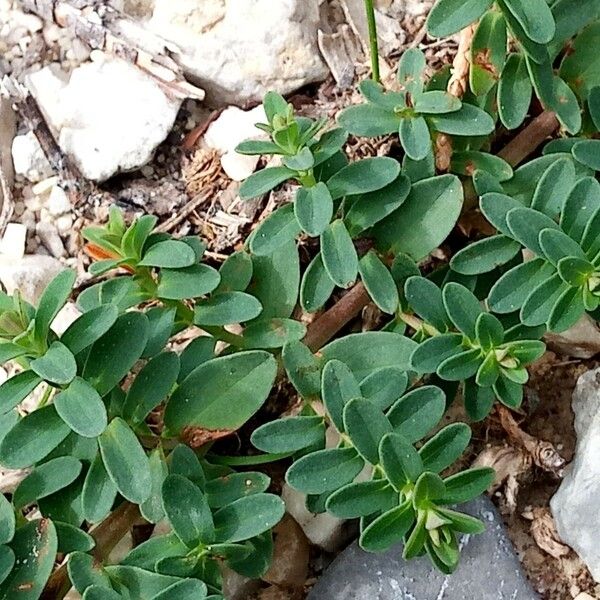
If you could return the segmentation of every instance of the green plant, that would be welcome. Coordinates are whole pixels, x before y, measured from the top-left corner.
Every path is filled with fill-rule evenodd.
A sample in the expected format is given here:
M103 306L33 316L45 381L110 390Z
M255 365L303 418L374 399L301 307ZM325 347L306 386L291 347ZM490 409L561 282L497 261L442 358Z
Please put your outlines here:
M468 414L474 420L481 420L488 415L496 399L511 408L518 408L521 404L523 396L522 386L528 381L528 373L525 367L542 356L545 351L544 343L537 340L546 330L526 327L519 323L507 329L500 320L482 307L479 300L470 290L456 282L448 282L442 290L431 281L421 277L411 277L406 281L405 290L408 304L424 321L417 331L418 338L423 340L411 357L411 366L418 374L436 373L442 380L464 382L463 396Z
M270 336L272 321L259 321L247 327L254 337L237 338L222 327L227 324L255 319L263 308L255 297L233 288L248 286L249 278L226 262L219 272L199 262L204 248L195 237L178 240L153 232L155 218L143 217L126 228L119 211L112 210L108 227L88 229L84 234L94 242L91 253L111 256L93 264L94 274L121 266L129 274L92 286L78 297L83 313L59 338L49 326L69 296L76 276L65 270L46 289L36 309L18 297L2 296L1 334L2 362L14 358L23 369L0 387L2 418L1 463L8 468L34 468L12 495L12 506L3 498L4 549L6 559L0 591L10 597L24 581L33 581L29 597L38 597L50 574L56 553L72 553L68 568L74 585L86 597L111 593L97 588L158 598L179 597L184 587L199 596L220 591L219 564L223 561L244 573L261 573L271 552L270 528L283 516L283 502L273 494L265 494L270 479L260 473L233 474L229 467L208 464L190 449L243 425L265 401L276 376L276 360L266 351L241 348L278 345L277 336L293 339L305 331L298 322L287 328L285 322ZM124 500L135 504L150 524L166 518L176 534L150 541L136 550L120 566L101 568L86 554L96 543L82 525L100 523ZM215 337L197 337L180 355L164 349L173 334L194 322L207 322ZM38 408L21 419L14 407L37 388L44 389ZM154 431L145 421L168 399L161 432ZM22 515L35 502L45 518L27 523ZM219 357L214 353L217 338L230 342L230 352ZM162 305L127 310L158 299ZM126 376L130 380L126 391L119 385ZM237 266L249 264L232 257ZM143 367L131 372L141 359ZM195 574L198 580L181 579Z
M545 108L555 111L558 118L569 133L575 135L582 129L582 123L579 102L585 105L588 101L590 89L600 84L594 69L588 69L590 62L596 62L594 57L584 56L584 52L565 53L559 65L555 65L565 46L575 35L574 48L581 47L595 39L600 8L596 0L590 0L575 4L570 0L560 0L548 3L544 0L473 0L467 3L456 0L438 0L428 17L428 29L433 36L450 35L473 23L478 23L471 50L470 89L475 97L484 99L491 94L496 98L500 118L505 127L512 129L520 126L526 118L533 90ZM507 55L507 47L516 50Z
M407 253L416 260L423 258L447 236L460 212L463 199L463 191L457 178L449 175L436 177L427 165L419 171L425 178L411 186L409 177L401 173L399 162L387 157L368 158L350 163L342 151L347 138L346 130L336 128L323 132L318 139L313 137L323 129L324 123L293 115L293 108L275 93L269 93L264 101L269 124L258 126L270 134L272 142L246 141L238 147L238 152L282 155L284 167L267 167L249 177L239 190L243 198L250 198L264 193L289 180L298 183L294 202L280 207L261 223L249 238L248 248L254 255L264 256L295 240L302 233L320 239L320 250L303 275L300 292L301 306L308 312L316 312L326 303L336 287L351 288L359 275L377 305L385 312L393 314L398 306L398 293L394 280L394 269L388 269L383 258L388 251ZM360 257L353 241L368 237L367 252Z
M438 474L456 461L467 447L471 433L467 424L458 423L444 427L417 450L413 446L436 427L446 408L444 392L433 386L423 386L404 393L408 384L407 372L398 366L382 367L369 374L360 382L347 364L335 358L326 361L322 370L320 395L327 415L312 414L308 402L303 416L281 419L264 425L255 430L252 437L253 444L265 452L291 452L299 457L285 475L289 484L308 495L307 503L313 512L327 511L341 518L360 518L360 546L368 551L381 552L405 539L403 556L408 559L427 552L434 564L448 574L456 568L459 556L456 533L477 533L483 531L483 524L472 517L450 510L447 506L472 499L482 493L493 482L494 470L484 468L464 471L442 479ZM294 357L301 352L300 347L287 347L283 356L291 378L297 366ZM325 448L325 429L330 422L340 435L337 447ZM332 342L339 353L341 344L360 344L360 339L353 338ZM321 351L327 359L336 354L330 346ZM305 387L296 382L299 391ZM354 481L362 472L361 481Z
M32 469L12 494L0 495L0 598L62 598L72 583L85 599L222 598L221 564L251 578L266 572L273 550L271 530L284 514L283 501L269 491L271 481L257 465L286 460L286 481L305 495L308 510L360 519L360 546L369 551L382 551L403 540L405 558L426 554L445 573L453 572L459 561L458 534L480 532L483 524L451 507L481 494L494 479L491 469L460 469L457 464L472 437L467 423L439 424L459 385L471 420L485 419L497 400L511 408L520 406L529 365L544 353L543 334L565 330L586 314L597 319L600 300L600 192L597 130L600 123L600 65L592 50L598 34L600 6L597 0L573 1L439 0L429 16L429 32L445 36L478 21L471 45L470 89L461 100L448 93L448 68L426 80L425 56L416 49L403 53L396 82L388 92L378 81L376 50L372 57L373 80L360 84L367 103L342 110L337 127L301 116L279 94L269 92L264 101L267 123L257 125L270 139L242 142L239 152L271 156L281 163L260 170L241 184L241 198L261 197L282 184L293 190L294 201L278 206L217 269L197 236L176 239L156 229L157 219L146 215L129 224L115 208L104 226L85 229L95 282L76 296L81 316L60 336L50 325L73 292L76 275L65 270L51 282L35 308L16 295L0 294L0 361L17 363L17 373L0 386L0 462L5 468ZM520 126L532 110L532 89L547 109L555 110L565 133L545 146L542 155L514 170L554 129L537 138L536 123L509 144L511 152L497 152L499 122L510 129ZM109 552L137 519L153 524L166 519L171 531L138 544L118 565L106 565ZM356 135L399 135L398 154L349 160L346 152L347 130ZM460 236L451 231L477 195L481 212L497 232L451 252ZM380 309L379 330L337 335L370 300ZM450 138L452 175L436 173L436 141L441 134ZM240 431L240 456L225 456L216 440ZM285 416L278 392L288 381L297 394L292 415ZM450 235L451 260L427 259ZM298 306L310 314L331 306L308 327L298 318ZM39 406L22 417L17 407L34 393ZM266 398L271 398L279 418L264 422ZM183 333L194 339L180 351L177 343ZM349 290L337 303L336 287Z
M532 255L530 260L517 260L518 264L511 265L490 290L488 304L493 311L500 314L519 313L519 319L525 326L543 326L552 331L561 332L572 326L587 312L594 316L600 303L598 292L599 247L600 185L594 177L576 172L573 160L557 154L548 154L551 160L540 178L530 203L522 203L509 196L499 193L484 194L481 199L481 210L501 234L464 249L453 258L452 267L463 274L484 272L491 267L491 246L499 243L507 248L511 244L511 251L502 256L495 252L494 264L498 265L509 262L523 246Z
M360 85L360 90L368 103L347 108L340 114L339 121L351 134L369 137L397 133L407 157L413 161L423 161L432 156L433 151L430 137L442 133L457 136L486 136L494 130L494 122L491 116L479 107L466 103L439 88L440 80L431 80L429 86L425 87L426 58L420 49L409 49L403 54L399 63L397 80L401 91L385 91L381 85L376 82L365 80ZM468 160L466 155L456 155L455 161ZM503 164L502 160L488 155L488 160Z
M375 11L373 3L373 0L364 0L366 12L369 35L370 43L370 51L372 67L372 78L375 82L380 80L379 55L376 22Z

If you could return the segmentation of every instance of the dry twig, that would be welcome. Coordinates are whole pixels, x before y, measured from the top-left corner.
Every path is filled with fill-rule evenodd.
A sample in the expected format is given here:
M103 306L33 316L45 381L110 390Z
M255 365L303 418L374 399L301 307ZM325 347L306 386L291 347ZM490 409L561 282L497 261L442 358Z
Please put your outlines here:
M514 167L526 158L540 145L559 128L559 122L554 112L548 111L544 111L539 115L498 153L498 156L502 158Z
M365 287L362 283L358 283L333 306L308 326L307 333L303 341L314 353L328 342L339 330L359 313L361 309L369 303L370 299Z
M209 199L210 194L206 192L201 192L193 198L175 215L157 227L157 231L164 232L170 232L189 216L193 211Z
M458 98L462 98L468 90L470 70L470 54L472 41L478 24L472 24L461 31L457 53L453 62L451 75L447 89L450 94Z
M97 541L92 555L99 561L103 561L111 551L140 517L138 506L125 501L89 534ZM41 600L58 600L64 597L71 587L67 571L67 565L66 560L52 575L45 587Z
M75 164L63 153L53 135L36 101L26 88L9 77L5 77L2 82L2 89L7 92L13 102L20 117L36 137L43 151L51 166L59 177L61 187L67 192L72 203L76 205L83 199L95 193L99 193L95 185L90 181L85 179Z
M535 438L521 429L510 411L503 406L497 406L497 412L502 426L508 435L509 439L528 453L531 457L535 465L552 474L559 478L563 476L564 469L566 462L553 445L549 442Z
M12 191L6 176L4 168L2 164L2 160L0 160L0 190L2 198L2 206L0 212L0 234L3 233L13 214L14 205Z
M524 518L531 521L531 534L538 547L549 554L554 558L558 559L570 553L570 548L561 541L557 531L554 520L548 507L535 507L527 510L522 515Z
M447 88L448 93L458 98L462 98L468 89L470 68L470 62L469 58L472 41L478 24L474 23L465 28L461 31L458 49L453 62L451 76ZM436 139L436 165L439 171L445 172L449 170L451 162L452 152L452 138L446 134L439 134Z
M305 341L309 347L318 348L325 343L362 310L371 301L362 283L359 283L351 290L336 304L310 325ZM556 128L549 131L552 119L556 119L555 114L546 112L535 119L513 140L499 153L513 166L517 165L534 151ZM541 125L539 118L545 115Z

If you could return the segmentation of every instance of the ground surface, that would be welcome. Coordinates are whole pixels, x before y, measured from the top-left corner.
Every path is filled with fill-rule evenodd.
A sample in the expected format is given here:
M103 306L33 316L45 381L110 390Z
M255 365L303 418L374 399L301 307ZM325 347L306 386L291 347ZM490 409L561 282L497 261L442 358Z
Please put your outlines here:
M125 211L129 219L145 211L157 215L163 229L176 234L199 234L209 242L208 256L216 265L239 246L250 230L285 197L285 189L260 202L241 204L237 198L238 184L230 181L222 170L218 155L201 144L202 134L220 112L207 109L195 101L186 101L183 106L171 135L158 150L152 163L137 172L117 177L102 186L101 193L90 203L72 208L72 227L60 233L65 249L64 259L79 269L81 286L86 286L85 266L88 260L83 251L80 230L86 223L104 221L110 205L116 201ZM600 598L600 586L595 585L581 561L571 552L553 543L551 533L545 532L543 516L559 481L535 468L529 468L518 480L519 486L512 504L514 488L501 487L492 498L501 511L526 573L543 600L565 600L585 591ZM534 437L551 441L567 461L571 459L575 443L570 405L571 396L577 377L586 370L598 366L595 361L573 361L551 353L533 367L524 414L517 419L522 428ZM303 90L290 99L303 114L335 117L339 108L356 99L352 88L341 92L330 78L322 84ZM450 61L456 48L454 40L434 41L423 35L424 17L416 17L404 23L407 36L403 49L415 43L426 50L432 66ZM335 556L311 547L310 552L309 574L302 591L288 592L277 586L265 587L256 593L257 600L300 600ZM483 452L497 451L512 444L496 417L492 416L484 425L477 426L469 460L474 460ZM31 184L17 179L14 191L14 220L31 226L31 219L40 220ZM349 153L363 156L398 152L394 140L350 141ZM46 55L42 47L30 61L26 55L14 64L22 70L24 62L43 63L53 59L66 60L54 43ZM356 330L373 328L378 315L368 308L350 327ZM27 253L49 253L48 249L33 230L27 240ZM278 400L291 405L295 400L284 389ZM457 235L460 240L471 228L466 219ZM435 260L446 260L452 249L443 248ZM308 263L311 248L307 246L301 256ZM275 468L273 474L280 482L283 469ZM357 72L366 73L364 64Z

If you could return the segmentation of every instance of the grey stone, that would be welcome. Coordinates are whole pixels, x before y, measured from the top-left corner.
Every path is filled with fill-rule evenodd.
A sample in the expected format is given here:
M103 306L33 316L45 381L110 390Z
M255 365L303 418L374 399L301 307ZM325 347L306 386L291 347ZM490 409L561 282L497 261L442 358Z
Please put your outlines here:
M66 256L66 251L64 245L55 225L53 223L45 221L39 221L36 226L36 232L42 243L50 253L50 254L56 258L60 258Z
M600 369L585 372L579 379L574 392L572 405L575 416L574 424L577 437L577 443L574 460L569 466L565 477L550 504L557 531L561 539L573 548L588 567L595 580L600 582L600 546L598 542L598 532L600 528L600 513L598 509L598 498L600 494L600 462L598 458L600 450Z
M508 538L500 516L493 505L487 497L482 497L462 507L465 511L483 520L487 527L484 534L473 536L463 536L460 543L462 547L460 566L452 576L446 576L437 571L426 557L407 562L402 559L400 546L382 554L365 553L355 543L337 558L310 592L307 600L537 600L538 596L534 593L521 569L519 561Z
M148 25L153 32L178 46L179 61L189 77L206 90L208 102L214 105L233 104L241 106L253 101L261 101L265 93L271 89L286 95L307 84L324 80L329 72L321 57L317 45L317 32L319 24L319 0L177 0L156 0L153 15Z
M586 314L573 326L566 331L561 333L547 333L544 338L550 348L554 351L577 358L591 358L600 352L600 330L595 320Z
M39 182L53 175L52 167L46 157L34 133L29 132L25 134L16 136L12 142L12 160L14 164L15 172L32 182Z

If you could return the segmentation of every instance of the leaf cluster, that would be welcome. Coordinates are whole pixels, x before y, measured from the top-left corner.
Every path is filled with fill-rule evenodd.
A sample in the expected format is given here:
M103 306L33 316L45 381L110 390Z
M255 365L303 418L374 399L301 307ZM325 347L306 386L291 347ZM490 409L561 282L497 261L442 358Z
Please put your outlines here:
M268 567L273 549L273 541L269 530L283 517L284 507L280 498L265 492L270 483L269 478L258 472L235 473L228 468L203 464L188 446L180 445L174 448L166 461L152 452L150 459L163 474L156 491L156 497L140 506L143 516L152 522L165 519L172 528L172 532L151 538L137 546L116 567L95 564L89 555L79 551L73 553L68 564L70 577L76 589L84 598L112 592L118 597L167 598L180 598L184 592L191 598L221 598L222 579L219 565L224 564L247 577L260 577Z
M359 334L334 342L323 349L321 361L313 357L313 368L308 372L309 351L297 344L284 348L284 362L290 378L302 394L311 399L301 416L284 418L263 425L254 431L251 441L264 452L288 452L296 459L285 475L289 484L307 495L307 507L313 512L330 512L339 518L360 518L360 546L367 551L381 552L404 540L403 556L408 559L427 553L438 568L447 573L453 572L458 563L457 534L481 532L481 522L448 507L475 498L489 486L493 478L492 469L473 469L442 478L439 474L455 462L467 447L471 434L467 424L458 423L444 427L431 436L446 409L445 394L435 386L422 386L409 391L405 364L414 347L407 339L392 333ZM370 362L367 366L352 358L351 346L384 347L376 357L369 353ZM326 428L336 430L338 441L334 448L326 444ZM315 411L315 404L321 402L326 412Z
M555 112L565 129L572 135L578 134L585 122L581 115L581 106L587 109L590 90L599 84L595 67L590 68L590 62L596 62L596 57L592 57L588 45L584 51L584 45L595 39L600 15L600 6L596 0L586 0L575 5L569 0L560 0L550 3L543 0L438 0L428 17L428 31L435 36L448 36L476 22L477 26L471 50L470 88L473 95L480 98L493 96L497 103L500 120L505 127L512 129L519 127L526 117L533 92L546 108ZM566 43L577 34L573 46L577 51L561 56ZM514 49L507 55L507 47Z
M360 544L366 551L383 551L401 540L405 558L427 554L440 571L452 573L459 560L458 535L479 532L483 525L452 507L485 491L494 476L488 468L456 472L454 465L470 442L470 428L462 422L441 428L440 420L460 383L470 418L484 419L496 399L513 409L520 405L529 364L544 353L543 333L564 331L585 315L600 315L600 187L597 181L600 114L600 72L594 51L599 34L600 2L584 0L573 10L572 0L438 0L428 20L433 35L450 35L477 21L471 52L470 88L460 101L446 93L451 72L446 68L428 77L424 55L417 49L405 51L390 90L371 80L359 86L366 102L343 110L335 126L299 115L278 93L265 97L266 123L258 124L269 140L248 140L237 149L244 154L272 156L269 165L241 184L242 198L259 197L284 184L294 199L276 208L218 268L197 236L174 237L158 230L156 218L146 215L129 223L113 208L105 226L85 229L92 276L101 279L78 294L79 317L60 336L51 326L76 286L74 273L64 270L48 285L37 307L0 292L0 363L17 363L17 373L0 386L0 464L29 472L12 494L0 497L0 596L37 600L52 575L57 557L66 556L70 580L85 599L222 598L222 564L248 577L260 577L268 567L273 549L271 530L283 515L283 501L269 492L270 478L258 471L235 472L231 466L290 459L286 482L307 495L307 509L360 520ZM316 353L302 342L308 330L294 310L317 313L339 288L349 288L360 280L382 314L383 328L336 338ZM492 152L499 123L513 130L527 117L534 92L545 107L555 111L568 136L550 142L540 157L515 170ZM93 559L101 529L131 503L147 523L167 522L170 532L139 544L120 564L107 566ZM258 426L250 437L260 456L221 457L211 443L249 423L284 376L302 398L297 413ZM498 233L461 249L446 267L420 269L424 259L448 237L473 190L480 199L480 211ZM398 135L400 159L379 156L350 161L346 146L350 134L366 136ZM449 173L436 173L434 149L446 136L454 149ZM39 398L37 407L23 415L18 406L27 398ZM194 339L182 349L173 338L186 330Z
M422 51L414 48L403 53L398 66L397 84L400 91L385 91L381 85L371 80L365 80L360 85L361 92L368 103L347 108L341 114L339 118L340 123L355 135L370 137L398 133L401 144L408 158L413 161L422 161L432 156L432 136L442 133L457 136L486 136L494 130L494 121L488 113L473 104L465 103L445 91L438 89L439 81L433 80L427 89L425 85L426 59Z
M496 251L495 264L507 264L505 271L490 289L488 300L489 308L500 315L518 312L519 319L524 325L532 327L541 326L555 332L562 332L575 324L586 312L594 316L599 306L598 285L600 222L600 185L596 179L575 168L573 157L550 153L539 163L542 171L530 202L523 202L503 193L492 192L481 196L481 210L492 225L498 229L498 235L466 248L454 257L451 268L462 273L483 273L492 266L484 257L491 249L491 240L510 250L502 256ZM528 260L510 261L521 248L527 251Z
M375 157L349 162L342 149L348 136L343 128L335 128L323 132L323 123L294 115L293 109L277 94L269 93L265 99L265 109L270 123L256 125L271 136L270 142L251 140L242 143L237 151L248 154L265 153L283 157L283 166L268 167L250 176L242 185L240 193L244 199L258 196L287 181L299 184L293 201L278 208L257 227L247 242L248 249L254 256L266 256L303 235L320 239L320 249L304 273L300 287L300 303L306 312L315 312L324 306L336 287L350 288L359 278L363 281L373 300L382 311L392 315L398 307L399 298L396 284L382 253L391 249L408 253L416 259L424 257L447 236L462 206L463 192L457 178L449 175L436 177L432 164L417 167L411 177L401 174L401 165L390 157Z
M215 434L237 430L257 411L269 395L278 367L273 355L257 347L272 347L305 335L304 325L284 319L257 320L265 306L253 295L240 291L249 285L254 267L249 256L235 255L218 270L200 263L204 247L196 238L177 240L154 231L155 218L142 217L126 227L120 214L112 210L107 226L86 230L92 253L100 259L92 270L96 274L119 268L123 274L86 289L77 300L82 313L60 336L50 326L70 296L76 279L72 270L62 271L47 287L35 308L18 296L0 295L0 362L15 361L21 370L0 386L0 461L5 468L31 469L8 500L2 495L3 568L0 574L0 593L11 598L25 581L33 582L28 598L38 598L52 570L57 553L72 554L69 563L73 584L85 597L174 598L184 592L200 597L221 592L219 564L224 560L241 572L258 574L267 568L272 547L270 529L284 515L281 499L265 493L270 480L260 473L235 474L229 468L203 463L189 446L177 445L181 439L198 448ZM96 546L88 527L103 521L124 501L136 504L145 520L155 524L166 517L174 532L168 539L169 561L158 541L154 562L100 568L87 553ZM215 335L198 336L178 354L166 347L174 333L200 322ZM34 392L39 398L38 407L22 417L15 408ZM224 325L249 322L242 337L228 333ZM44 518L27 522L23 515L36 505ZM216 341L225 338L230 350L220 357L215 351ZM151 428L151 414L162 414L163 427ZM259 265L265 273L272 265Z
M473 420L480 420L488 415L496 399L513 409L520 407L523 396L523 385L529 380L526 366L543 356L546 344L536 339L544 332L518 324L508 328L494 315L486 311L476 296L467 287L455 282L447 282L442 289L430 280L420 277L411 277L406 281L405 292L408 304L415 313L425 320L417 335L423 340L411 357L411 367L418 373L436 373L438 377L446 381L464 382L463 394L467 412Z

